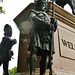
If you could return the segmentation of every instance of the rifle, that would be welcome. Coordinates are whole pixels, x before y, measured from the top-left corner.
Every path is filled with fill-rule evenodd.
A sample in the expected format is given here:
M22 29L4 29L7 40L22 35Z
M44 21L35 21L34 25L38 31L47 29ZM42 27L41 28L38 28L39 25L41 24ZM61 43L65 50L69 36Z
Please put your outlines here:
M51 44L50 48L51 46L50 50L49 61L49 68L50 70L49 75L53 75L52 70L52 62L53 56L52 55L52 51L54 51L54 10L55 12L54 7L54 0L52 0L52 15L51 20L51 24L53 28L51 30Z

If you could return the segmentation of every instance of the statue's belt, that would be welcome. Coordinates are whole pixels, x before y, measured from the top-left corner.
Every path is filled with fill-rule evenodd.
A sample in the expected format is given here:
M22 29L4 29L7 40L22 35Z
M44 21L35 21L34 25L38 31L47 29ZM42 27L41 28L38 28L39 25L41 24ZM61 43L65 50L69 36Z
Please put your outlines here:
M50 33L46 31L47 32L43 31L45 32L38 32L40 39L41 42L44 43L49 43L51 39L50 37Z

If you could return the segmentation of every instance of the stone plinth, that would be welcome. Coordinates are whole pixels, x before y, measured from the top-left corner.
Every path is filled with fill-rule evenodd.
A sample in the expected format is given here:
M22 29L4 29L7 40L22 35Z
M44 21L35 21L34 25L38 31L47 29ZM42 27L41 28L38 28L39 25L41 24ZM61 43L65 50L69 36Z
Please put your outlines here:
M55 53L53 57L53 69L56 74L57 75L75 75L74 71L75 73L75 16L69 13L57 5L55 3L55 18L57 19L58 25L57 31L54 34L54 41L55 49ZM14 20L20 30L21 34L20 35L19 52L18 57L18 68L17 72L20 72L26 74L28 71L29 73L29 70L26 63L27 53L28 49L29 35L29 31L31 27L31 23L30 22L29 17L27 17L28 13L30 10L30 9L34 9L35 3L33 3L29 4ZM52 6L50 2L48 5L49 11L47 12L49 15L50 17L52 14ZM37 66L39 69L39 65L38 65L40 61L37 62ZM39 71L37 69L38 75L39 75ZM27 27L28 26L30 27Z

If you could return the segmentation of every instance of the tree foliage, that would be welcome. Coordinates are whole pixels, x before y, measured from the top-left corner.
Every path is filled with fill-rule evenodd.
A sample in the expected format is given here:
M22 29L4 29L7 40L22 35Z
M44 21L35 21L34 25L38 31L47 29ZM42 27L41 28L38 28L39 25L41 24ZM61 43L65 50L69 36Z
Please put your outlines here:
M15 67L10 70L9 68L9 75L15 75L17 72L17 67ZM2 74L4 75L4 73Z
M15 75L15 74L17 71L17 67L14 67L14 69L13 67L11 71L9 68L9 75Z

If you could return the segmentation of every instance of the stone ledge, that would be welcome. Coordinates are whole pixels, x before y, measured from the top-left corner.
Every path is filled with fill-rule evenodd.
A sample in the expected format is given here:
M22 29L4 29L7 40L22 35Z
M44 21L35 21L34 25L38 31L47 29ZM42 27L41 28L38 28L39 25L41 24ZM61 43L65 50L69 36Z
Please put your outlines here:
M75 72L66 70L59 69L53 68L56 74L57 75L75 75Z
M66 70L59 69L53 68L53 75L75 75L75 72ZM28 71L26 74L26 72L24 73L17 73L14 75L29 75ZM38 67L35 72L36 72L35 75L40 75L39 72L40 72ZM45 75L49 75L49 70L48 68Z
M38 68L36 68L35 73L35 75L40 75L40 69ZM29 72L22 73L18 72L20 73L16 73L15 75L29 75ZM49 69L47 69L45 75L49 75ZM53 75L56 75L55 71L53 69Z

